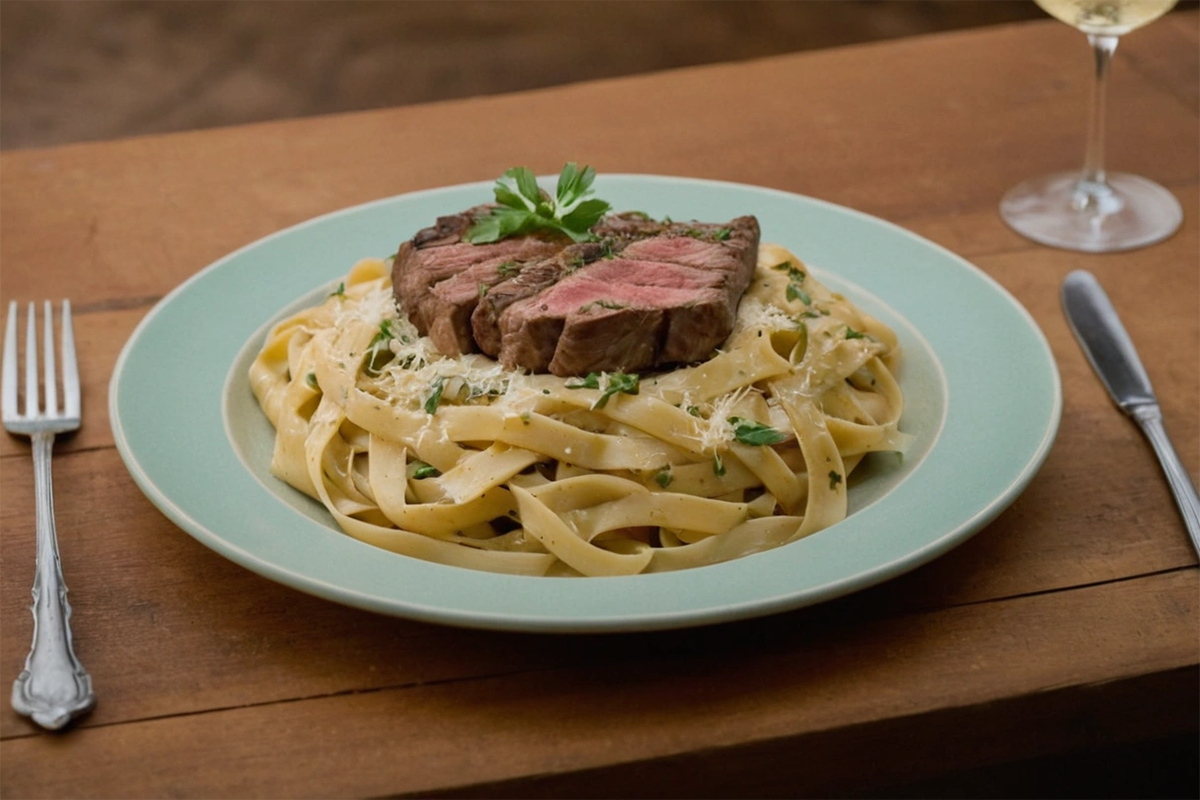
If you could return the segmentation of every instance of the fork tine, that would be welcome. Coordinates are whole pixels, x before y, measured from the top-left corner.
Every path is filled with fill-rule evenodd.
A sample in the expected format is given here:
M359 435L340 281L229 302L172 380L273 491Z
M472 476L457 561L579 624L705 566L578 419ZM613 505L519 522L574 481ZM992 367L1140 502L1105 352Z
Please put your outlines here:
M28 306L28 313L26 339L26 377L24 410L27 417L34 417L38 415L40 409L38 367L36 320L36 309L34 303L30 302Z
M43 351L44 363L43 374L43 382L45 394L44 407L47 414L54 415L58 413L57 381L57 373L55 351L54 322L52 304L48 301L44 301L44 321L43 330L44 334Z
M8 312L4 344L2 375L2 406L0 412L5 420L13 418L17 415L17 306L16 301L10 301Z
M62 336L63 385L65 404L65 414L69 417L80 417L80 385L77 364L70 301L64 298L62 309Z

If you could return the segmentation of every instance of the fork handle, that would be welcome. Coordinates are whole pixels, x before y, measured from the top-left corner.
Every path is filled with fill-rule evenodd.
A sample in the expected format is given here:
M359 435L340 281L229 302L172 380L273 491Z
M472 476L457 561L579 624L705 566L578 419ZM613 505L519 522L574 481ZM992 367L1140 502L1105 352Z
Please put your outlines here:
M23 670L13 684L12 703L15 710L30 717L42 727L53 730L61 729L72 719L90 710L95 704L91 678L74 654L69 620L71 612L61 571L54 516L51 463L54 433L45 432L32 434L36 506L36 573L32 591L34 624L32 645Z

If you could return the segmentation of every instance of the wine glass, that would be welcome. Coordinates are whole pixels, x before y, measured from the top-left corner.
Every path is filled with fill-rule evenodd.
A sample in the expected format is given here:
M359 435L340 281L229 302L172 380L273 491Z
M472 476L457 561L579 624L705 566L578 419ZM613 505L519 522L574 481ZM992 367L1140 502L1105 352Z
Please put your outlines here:
M1096 61L1086 150L1082 171L1063 172L1028 180L1011 189L1001 201L1001 216L1017 232L1042 244L1088 252L1109 252L1136 248L1163 240L1176 231L1182 220L1182 209L1176 198L1163 187L1141 176L1105 171L1104 160L1106 77L1119 37L1160 17L1173 7L1177 0L1035 0L1044 11L1087 34Z

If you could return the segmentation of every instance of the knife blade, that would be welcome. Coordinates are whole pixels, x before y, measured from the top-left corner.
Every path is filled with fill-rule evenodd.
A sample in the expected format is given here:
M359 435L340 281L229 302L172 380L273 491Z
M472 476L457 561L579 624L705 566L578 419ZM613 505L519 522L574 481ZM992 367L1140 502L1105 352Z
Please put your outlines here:
M1136 422L1152 446L1165 474L1196 552L1200 556L1200 496L1165 431L1160 407L1150 381L1133 344L1106 293L1092 274L1084 270L1076 270L1067 275L1062 287L1062 302L1066 317L1089 362L1118 407Z

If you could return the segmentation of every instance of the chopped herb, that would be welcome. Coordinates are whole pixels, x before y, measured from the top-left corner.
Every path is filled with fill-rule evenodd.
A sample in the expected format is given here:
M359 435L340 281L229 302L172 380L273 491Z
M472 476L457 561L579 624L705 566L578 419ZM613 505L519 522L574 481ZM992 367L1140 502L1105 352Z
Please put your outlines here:
M672 483L673 479L669 465L659 470L656 474L654 480L660 487L665 489Z
M305 381L308 386L316 391L319 388L316 376L314 372L309 372L305 377Z
M330 293L329 297L335 297L345 298L345 281L339 283L338 287L335 291Z
M579 242L595 239L590 229L611 207L608 202L589 197L596 170L587 165L580 169L575 162L568 162L561 170L554 198L539 188L534 173L525 166L508 169L496 182L494 188L495 199L499 206L486 215L478 217L463 237L465 241L477 244L493 242L515 235L547 230L560 232Z
M842 475L835 471L829 471L830 490L836 490L837 486L842 482Z
M787 272L789 281L786 291L786 298L790 301L798 300L809 306L812 302L811 298L802 286L807 276L804 271L796 267L789 261L785 261L772 267L773 269Z
M758 422L734 416L728 418L729 423L733 426L735 439L744 444L755 446L760 446L777 444L786 440L787 436L776 429Z
M551 394L551 390L547 388L543 388L541 392L545 395L547 395Z
M689 405L686 409L687 413L692 416L697 417L701 417L700 411L698 407L694 405Z
M389 342L396 337L392 329L393 319L383 319L380 328L369 344L365 366L367 373L371 375L378 375L381 369L395 357L389 346Z
M618 393L635 395L639 393L639 376L635 374L626 374L619 372L612 373L590 373L578 383L570 383L564 384L565 388L572 389L584 388L602 390L602 395L592 404L592 409L603 408L607 403L609 398Z
M812 302L811 296L796 282L792 281L788 285L785 292L787 300L792 301L798 300L806 305L810 305Z
M498 266L497 270L498 274L506 278L514 276L520 271L521 267L519 263L512 261L506 261Z
M723 477L726 473L726 469L720 456L718 453L714 453L713 458L713 471L716 476Z
M442 473L437 468L424 462L415 461L416 468L413 472L411 477L417 480L421 480L433 477L439 477Z
M610 300L602 299L587 303L580 307L579 311L582 313L589 311L592 307L598 306L605 309L616 310L626 308L627 304L623 304Z
M717 241L724 241L729 239L732 231L728 228L721 228L716 231L713 235Z
M845 337L847 339L856 339L867 338L867 335L865 333L857 331L852 328L847 326Z
M430 394L424 403L424 410L431 415L435 413L441 401L444 388L445 380L445 376L438 376L433 382Z

